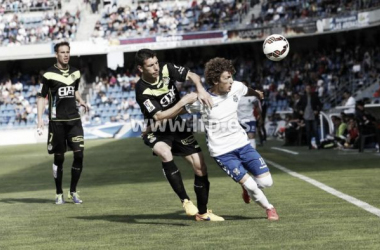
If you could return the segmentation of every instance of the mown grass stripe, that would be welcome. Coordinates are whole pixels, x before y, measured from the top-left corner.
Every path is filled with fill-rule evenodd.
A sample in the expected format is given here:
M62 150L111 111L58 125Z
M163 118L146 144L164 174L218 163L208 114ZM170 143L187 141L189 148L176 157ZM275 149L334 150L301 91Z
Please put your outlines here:
M380 217L380 209L376 208L369 204L339 191L324 184L313 179L293 171L272 161L266 160L267 163L280 170L294 177L298 178L315 186L329 193L350 203L375 215L379 217Z
M297 152L285 149L276 147L271 147L272 149L288 153L295 155L296 155L300 154Z

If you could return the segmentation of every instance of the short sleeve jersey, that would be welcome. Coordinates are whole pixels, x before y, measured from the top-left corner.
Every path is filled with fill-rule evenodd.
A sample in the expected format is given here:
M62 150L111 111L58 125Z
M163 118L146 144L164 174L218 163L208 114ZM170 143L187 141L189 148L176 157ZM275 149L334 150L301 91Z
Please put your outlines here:
M158 80L153 84L145 82L142 78L138 81L135 88L136 94L136 100L140 107L145 119L148 119L148 126L151 125L150 121L153 117L158 111L163 111L169 109L175 105L180 99L180 94L175 84L177 82L182 82L186 81L186 77L189 69L181 66L177 66L168 62L167 64L160 65L160 71ZM177 115L177 117L173 119L179 119Z
M243 96L239 102L238 108L237 113L238 111L238 117L240 122L255 121L257 120L253 114L254 110L254 106L255 102L258 102L258 98L254 96Z
M55 65L51 67L44 73L37 96L44 97L48 96L49 106L49 121L68 121L73 120L80 119L80 117L76 103L75 91L77 91L80 79L80 71L75 68L71 67L65 70L60 69Z
M243 83L234 80L231 90L228 94L218 96L211 94L214 105L211 110L206 107L198 101L190 105L187 105L186 108L189 113L193 113L200 112L202 116L202 121L205 126L207 141L207 145L211 156L214 157L222 155L244 146L250 143L244 129L239 124L237 112L239 100L247 93L248 89Z

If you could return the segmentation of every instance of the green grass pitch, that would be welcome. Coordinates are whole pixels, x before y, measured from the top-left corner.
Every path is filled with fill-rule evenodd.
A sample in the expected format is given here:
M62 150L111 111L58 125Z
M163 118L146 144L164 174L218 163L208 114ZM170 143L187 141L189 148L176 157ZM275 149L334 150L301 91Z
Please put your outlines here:
M192 218L185 215L180 202L163 176L159 159L152 156L151 152L139 138L120 140L86 140L85 165L78 189L84 202L81 206L68 203L60 206L54 205L55 190L52 175L52 156L47 154L45 144L0 147L0 249L137 249L380 249L380 218L352 204L270 166L274 181L274 186L264 191L270 202L275 205L280 216L279 222L266 221L265 211L255 204L245 204L241 198L241 188L225 175L208 155L202 134L197 136L206 157L211 185L209 208L227 220L223 222L197 222ZM271 146L279 146L279 142L271 141L258 149L263 157L301 174L314 179L380 209L380 155L369 152L361 153L347 153L335 150L308 150L304 147L286 148L299 152L299 156L273 150ZM180 158L175 159L180 169L189 195L196 202L193 188L193 172L187 162ZM69 187L72 152L66 154L64 166L64 192L65 198Z

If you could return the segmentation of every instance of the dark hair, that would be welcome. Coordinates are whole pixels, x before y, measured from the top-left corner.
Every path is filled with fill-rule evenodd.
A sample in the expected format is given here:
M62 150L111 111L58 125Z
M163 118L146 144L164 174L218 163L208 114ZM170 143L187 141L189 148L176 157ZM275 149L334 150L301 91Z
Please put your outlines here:
M150 58L154 58L156 55L157 54L153 51L149 49L140 49L135 55L135 64L141 66L143 66L145 61L146 60Z
M351 95L351 93L348 89L344 89L343 93L345 93L349 95Z
M235 74L236 71L231 61L224 58L220 58L219 57L212 59L206 63L205 68L205 77L206 83L207 83L212 86L216 82L220 80L220 77L222 73L226 71L232 73L230 74Z
M64 46L68 46L70 50L70 47L69 42L63 41L65 42L61 42L56 44L55 43L54 50L57 54L59 47Z
M341 117L337 116L335 116L335 115L330 118L333 120L341 121L342 120Z
M360 100L358 101L356 101L356 107L359 106L363 106L364 108L365 104L364 101Z

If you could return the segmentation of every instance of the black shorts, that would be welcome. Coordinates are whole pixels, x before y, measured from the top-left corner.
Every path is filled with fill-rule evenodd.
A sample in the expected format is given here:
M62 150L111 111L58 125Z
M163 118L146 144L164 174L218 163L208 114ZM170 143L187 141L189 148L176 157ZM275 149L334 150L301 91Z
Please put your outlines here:
M170 146L173 155L178 156L187 156L196 153L201 152L201 149L192 132L173 132L171 133L149 133L143 137L144 143L152 149L157 142L164 142Z
M84 135L82 124L80 119L76 120L63 122L59 121L49 121L49 129L47 145L48 152L49 154L60 153L64 153L69 150L76 151L84 151L84 139L83 135Z

